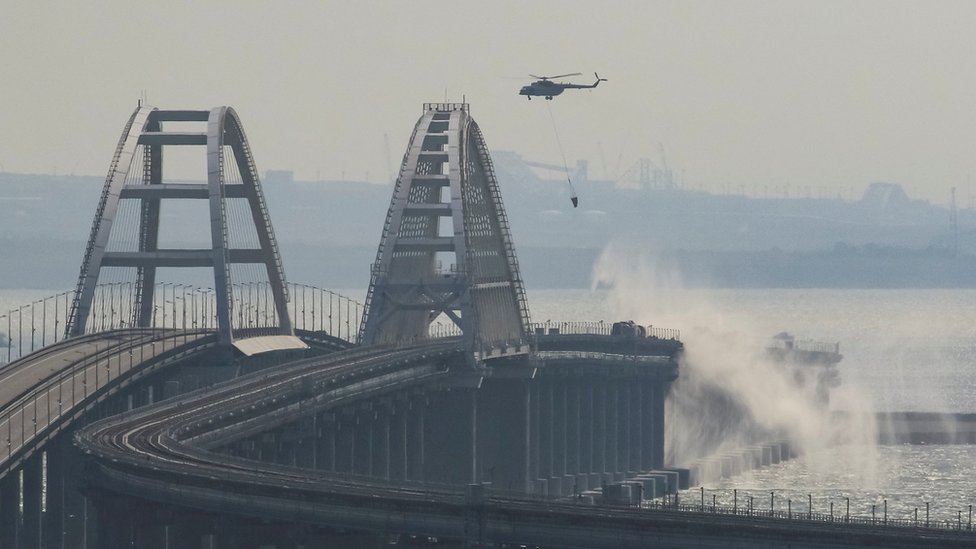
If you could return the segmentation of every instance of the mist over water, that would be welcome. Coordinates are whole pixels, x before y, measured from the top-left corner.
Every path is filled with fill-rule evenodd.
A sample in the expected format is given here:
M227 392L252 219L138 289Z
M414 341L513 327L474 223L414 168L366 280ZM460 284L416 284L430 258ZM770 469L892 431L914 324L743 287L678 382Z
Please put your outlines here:
M840 466L865 489L876 484L877 456L874 407L869 394L847 380L830 392L830 405L817 398L817 366L793 366L775 361L765 350L773 342L767 325L744 312L721 310L708 301L707 293L682 292L681 279L672 272L663 272L648 258L610 247L604 251L594 268L593 285L607 287L609 304L615 318L679 329L685 348L679 380L673 386L667 408L668 463L687 467L697 459L742 448L748 445L782 439L790 440L796 452L813 458L808 465L812 470L830 474ZM801 333L797 337L819 339L819 334ZM780 326L779 331L793 332L793 326ZM821 462L816 457L829 455L829 460ZM847 414L834 414L831 410L845 410Z

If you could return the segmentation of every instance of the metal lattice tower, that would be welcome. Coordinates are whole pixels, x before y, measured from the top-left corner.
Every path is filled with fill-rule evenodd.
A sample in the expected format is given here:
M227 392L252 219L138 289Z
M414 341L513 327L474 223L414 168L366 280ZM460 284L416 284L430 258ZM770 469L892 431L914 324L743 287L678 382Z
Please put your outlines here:
M459 104L424 104L424 112L416 125L401 166L372 272L359 339L363 344L382 344L429 339L432 321L444 316L459 328L476 356L497 352L523 352L529 321L527 303L507 220L487 147L479 128L470 115L467 103Z
M121 136L106 179L93 223L66 329L66 336L85 334L99 277L104 268L117 267L135 270L135 290L132 325L150 327L155 306L154 293L158 268L201 267L212 268L216 301L216 314L220 344L231 345L235 340L255 335L294 335L286 304L288 297L281 260L250 148L236 111L226 106L205 110L163 110L140 105L131 116ZM172 200L207 200L209 207L210 249L163 249L159 247L161 203ZM265 268L276 317L267 321L274 326L259 333L234 324L234 290L231 267L236 264L256 264ZM207 183L178 183L164 181L163 154L166 147L206 146ZM230 232L227 211L232 201L247 201L233 211L248 210L253 225L247 229L257 244L246 247L233 246L233 241L242 240ZM126 201L138 201L138 220L129 227L117 222L117 214ZM128 230L139 234L120 237L135 241L134 250L120 251L110 247L110 237L118 241L120 235L113 236L113 225L123 225L115 233ZM196 123L203 131L191 132L182 130ZM165 131L170 126L178 127L180 131Z

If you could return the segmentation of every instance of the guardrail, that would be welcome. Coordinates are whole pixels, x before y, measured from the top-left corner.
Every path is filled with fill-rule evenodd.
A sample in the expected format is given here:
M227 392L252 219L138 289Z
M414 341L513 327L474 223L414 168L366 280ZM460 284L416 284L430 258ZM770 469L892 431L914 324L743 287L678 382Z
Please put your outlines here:
M100 349L91 355L85 355L15 398L0 411L0 441L4 442L0 450L0 476L13 465L11 461L33 440L89 399L146 361L146 346L150 353L148 360L167 361L180 360L190 353L211 346L213 342L167 357L169 352L208 335L209 331L179 332L168 329L135 329L129 334L137 336ZM72 340L80 344L95 340L95 336L84 336ZM16 437L12 427L20 423L20 437Z
M65 328L75 291L70 290L34 301L0 315L0 366L64 339ZM288 311L295 329L323 332L354 343L364 306L358 301L325 289L298 283L289 283ZM181 330L215 329L217 325L216 296L212 288L170 283L160 283L155 286L153 307L148 328ZM86 332L90 334L137 327L136 286L132 281L98 285L95 293ZM269 282L232 285L233 309L231 319L235 329L253 335L265 330L269 333L277 333L277 318Z
M814 512L810 502L795 502L786 498L786 510L783 509L784 498L776 499L775 492L769 492L770 498L756 505L754 496L742 495L741 504L735 503L731 506L717 504L715 494L710 498L706 498L705 491L702 487L700 498L695 504L680 503L677 494L666 494L652 500L644 500L634 507L649 510L658 510L729 517L740 517L745 519L762 518L810 523L863 526L879 528L901 528L965 531L973 533L972 516L972 505L967 505L966 511L958 508L955 520L944 518L932 520L929 515L928 503L926 503L925 514L919 518L919 507L915 507L912 519L896 518L889 516L886 499L882 508L872 505L872 516L863 516L850 513L850 500L845 498L845 509L835 512L832 502L828 513Z

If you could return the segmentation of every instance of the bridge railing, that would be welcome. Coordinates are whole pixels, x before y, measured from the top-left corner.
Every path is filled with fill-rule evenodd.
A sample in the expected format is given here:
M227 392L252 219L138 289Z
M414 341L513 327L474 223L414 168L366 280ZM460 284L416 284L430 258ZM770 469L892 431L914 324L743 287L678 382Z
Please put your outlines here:
M36 300L0 315L0 364L10 362L24 355L63 339L64 323L69 311L74 292L67 291Z
M811 340L798 340L794 342L794 347L796 350L825 353L839 354L840 350L840 344L837 342L827 342Z
M714 499L693 498L694 503L679 503L675 494L668 494L652 500L643 500L637 507L644 509L747 518L762 518L813 523L844 525L868 526L876 528L922 528L940 530L969 531L974 535L971 512L960 508L952 518L929 518L924 513L919 516L919 506L909 518L897 518L872 504L872 516L853 514L846 508L831 509L828 513L814 512L807 502L776 499L759 502L748 496L744 496L735 505L717 504Z
M361 302L325 289L298 283L289 283L289 309L293 325L297 329L315 332L324 332L347 341L355 342L361 321L364 307Z
M440 111L452 111L459 110L467 112L470 110L469 104L465 103L423 103L423 111L425 112L433 110Z
M58 422L66 414L73 414L78 406L150 359L170 361L179 359L193 350L188 348L174 355L172 351L191 342L197 342L206 332L200 331L192 332L146 328L128 332L129 337L100 348L97 336L82 336L77 340L83 345L82 337L90 339L89 345L96 345L94 354L69 353L63 360L68 366L16 397L0 410L0 475L12 466L11 462L32 440ZM212 339L203 346L212 345Z
M75 292L70 290L30 302L0 315L0 364L8 363L64 339L65 327ZM289 313L295 329L326 333L354 343L364 306L358 301L331 291L305 284L289 283ZM217 325L216 294L212 288L172 283L155 284L153 303L148 326L152 328L190 330L215 330ZM137 326L136 284L132 282L100 284L96 289L86 330L90 334ZM252 335L260 333L277 333L277 317L269 283L234 284L232 320L235 329Z

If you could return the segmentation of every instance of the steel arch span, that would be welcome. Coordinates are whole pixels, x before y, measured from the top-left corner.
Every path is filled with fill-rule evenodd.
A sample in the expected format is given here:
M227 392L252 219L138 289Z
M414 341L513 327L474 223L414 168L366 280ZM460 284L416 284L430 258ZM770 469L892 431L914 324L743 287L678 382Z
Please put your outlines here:
M131 326L151 326L155 304L154 289L158 268L205 267L213 270L219 344L230 345L237 339L259 335L294 335L287 308L288 295L281 259L251 151L238 115L232 107L222 106L208 110L162 110L141 104L129 118L116 149L94 218L66 328L66 336L80 335L86 332L96 287L103 269L113 266L135 271ZM209 215L210 249L160 248L161 203L174 200L207 200ZM274 313L255 329L255 321L235 323L234 281L231 267L236 264L249 264L264 268L274 305ZM205 184L171 182L164 178L163 157L165 148L201 146L206 148L207 171ZM229 203L233 200L245 200L251 226L241 231L257 235L243 246L232 244L242 239L229 224ZM129 224L119 223L120 209L130 200L138 205L138 220ZM203 131L184 131L195 122ZM118 242L136 242L128 248Z
M528 307L508 223L487 146L467 104L426 104L405 152L373 268L359 338L365 345L428 339L437 321L457 325L476 358L499 351L523 353L529 322Z

